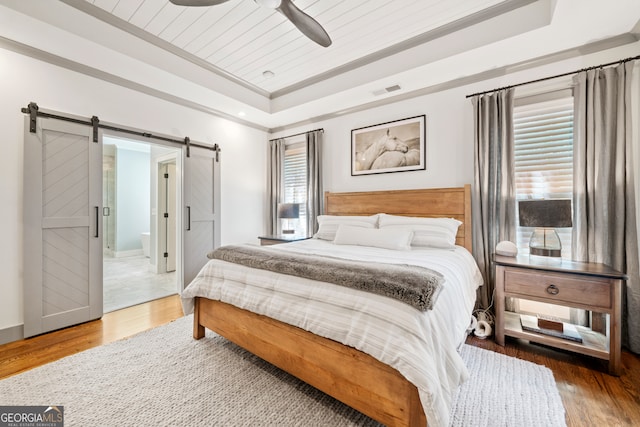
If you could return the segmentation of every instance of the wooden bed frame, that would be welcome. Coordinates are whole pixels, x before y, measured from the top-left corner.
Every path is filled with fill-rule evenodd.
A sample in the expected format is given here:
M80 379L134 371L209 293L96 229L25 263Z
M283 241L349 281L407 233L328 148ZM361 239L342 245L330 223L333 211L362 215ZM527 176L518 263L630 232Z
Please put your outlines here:
M254 354L387 426L426 426L427 422L416 387L404 378L398 371L366 354L353 348L270 318L247 311L228 304L203 298L196 298L195 304L193 336L197 339L204 337L206 327ZM370 215L382 212L397 215L425 217L453 217L463 222L459 229L456 243L471 251L471 212L470 185L457 188L342 193L325 193L325 214L336 215Z

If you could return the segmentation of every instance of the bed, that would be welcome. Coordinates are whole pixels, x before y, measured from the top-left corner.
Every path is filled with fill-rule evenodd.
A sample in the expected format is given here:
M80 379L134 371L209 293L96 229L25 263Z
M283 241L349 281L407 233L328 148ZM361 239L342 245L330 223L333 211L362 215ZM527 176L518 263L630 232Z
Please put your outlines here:
M207 280L207 265L201 273L183 293L186 313L193 308L194 316L193 336L197 339L203 338L206 327L249 351L387 426L425 426L427 421L425 401L424 386L418 387L397 369L393 367L394 363L371 351L376 357L357 349L358 343L347 345L325 336L329 334L309 332L314 328L298 327L262 314L241 304L235 305L212 293L194 291L194 282L202 283ZM393 215L415 217L448 217L457 219L462 223L457 231L456 244L461 247L452 252L471 259L471 228L470 185L456 188L339 193L325 192L325 215L368 216L383 212ZM481 284L477 268L463 280L473 282L465 292L475 298L475 288ZM458 330L468 324L473 304L471 300L456 320ZM451 389L465 379L465 368L458 365L451 381L445 388ZM307 241L300 244L302 250L319 250L320 242ZM458 345L464 338L458 335L444 344L440 343L434 347L449 347ZM446 416L441 413L429 421L434 424L442 424ZM253 271L241 270L241 276L256 278ZM367 258L369 249L361 248L360 253ZM458 359L441 364L446 367L454 363L459 363ZM455 359L455 355L443 353L443 358ZM294 251L295 244L286 244L287 249ZM274 283L283 282L282 278L275 278ZM237 293L246 293L242 287ZM379 256L372 250L372 257Z

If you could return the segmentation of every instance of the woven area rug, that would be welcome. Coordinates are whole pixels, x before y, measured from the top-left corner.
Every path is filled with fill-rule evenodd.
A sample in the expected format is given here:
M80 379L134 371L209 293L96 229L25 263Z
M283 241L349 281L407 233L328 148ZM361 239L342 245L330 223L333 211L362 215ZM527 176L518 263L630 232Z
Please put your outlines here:
M64 405L65 426L350 426L378 426L374 421L276 368L209 331L204 339L196 341L191 336L193 317L189 316L130 338L85 351L13 377L0 381L0 405ZM452 426L565 426L563 406L551 371L541 366L477 348L465 345L461 352L471 372L471 379L459 388L452 412Z

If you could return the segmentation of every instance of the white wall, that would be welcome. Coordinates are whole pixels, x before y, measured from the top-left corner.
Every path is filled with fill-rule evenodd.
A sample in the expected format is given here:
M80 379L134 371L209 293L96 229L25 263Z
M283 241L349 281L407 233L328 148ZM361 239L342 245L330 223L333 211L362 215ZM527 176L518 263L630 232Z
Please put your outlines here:
M264 132L167 102L90 77L35 60L0 48L0 119L2 158L0 170L0 233L1 238L0 249L0 331L23 323L22 193L23 189L23 113L19 110L33 100L43 109L60 111L90 118L94 114L102 121L138 128L154 133L171 135L180 138L189 136L193 142L216 143L221 145L222 207L221 217L222 229L221 242L225 244L255 240L263 231L264 191L264 178L266 174L266 151L264 147L268 136Z
M22 323L22 165L23 116L19 109L34 100L42 108L86 116L97 115L101 120L179 137L189 136L192 141L221 144L222 202L222 244L252 241L264 231L264 221L267 138L286 135L321 127L325 129L324 156L325 160L324 181L325 191L350 191L458 186L473 181L473 158L472 109L467 94L552 75L636 55L640 48L640 42L630 45L555 63L466 86L439 92L291 129L272 135L232 122L214 117L7 51L0 49L0 128L2 132L3 166L0 170L0 191L3 201L0 205L0 269L3 275L0 284L0 331ZM427 116L427 170L351 177L350 172L350 133L351 129L422 114Z
M471 182L473 174L473 159L468 140L471 128L463 125L465 118L466 102L460 102L460 92L464 101L464 91L448 91L404 101L396 104L380 107L331 120L320 125L325 129L324 139L326 142L323 154L327 160L324 178L325 191L353 191L399 189L431 188L457 186ZM351 130L362 127L424 114L426 117L426 170L418 171L351 176Z
M473 182L473 114L471 101L465 95L572 71L637 55L640 50L640 42L630 45L558 62L493 79L414 98L291 129L273 134L274 138L318 128L324 128L324 191L356 191L450 187ZM361 127L426 114L426 170L368 175L351 176L351 130ZM516 90L516 94L558 86L559 80L554 80L538 85L523 86Z

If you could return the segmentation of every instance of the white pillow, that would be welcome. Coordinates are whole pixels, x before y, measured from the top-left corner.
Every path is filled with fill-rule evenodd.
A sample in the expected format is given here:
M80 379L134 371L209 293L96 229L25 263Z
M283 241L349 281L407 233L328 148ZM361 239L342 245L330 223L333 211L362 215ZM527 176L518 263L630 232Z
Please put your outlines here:
M366 216L346 216L324 215L319 215L317 219L319 227L317 232L313 237L317 239L328 240L334 241L338 227L342 224L371 229L376 228L378 220L378 215Z
M333 244L346 245L353 245L368 246L396 250L410 250L411 246L412 232L408 230L376 229L357 227L342 224L338 228Z
M379 229L402 230L409 230L413 232L412 246L428 247L450 249L455 248L456 237L458 229L462 222L452 218L427 218L409 217L383 214L379 214Z

